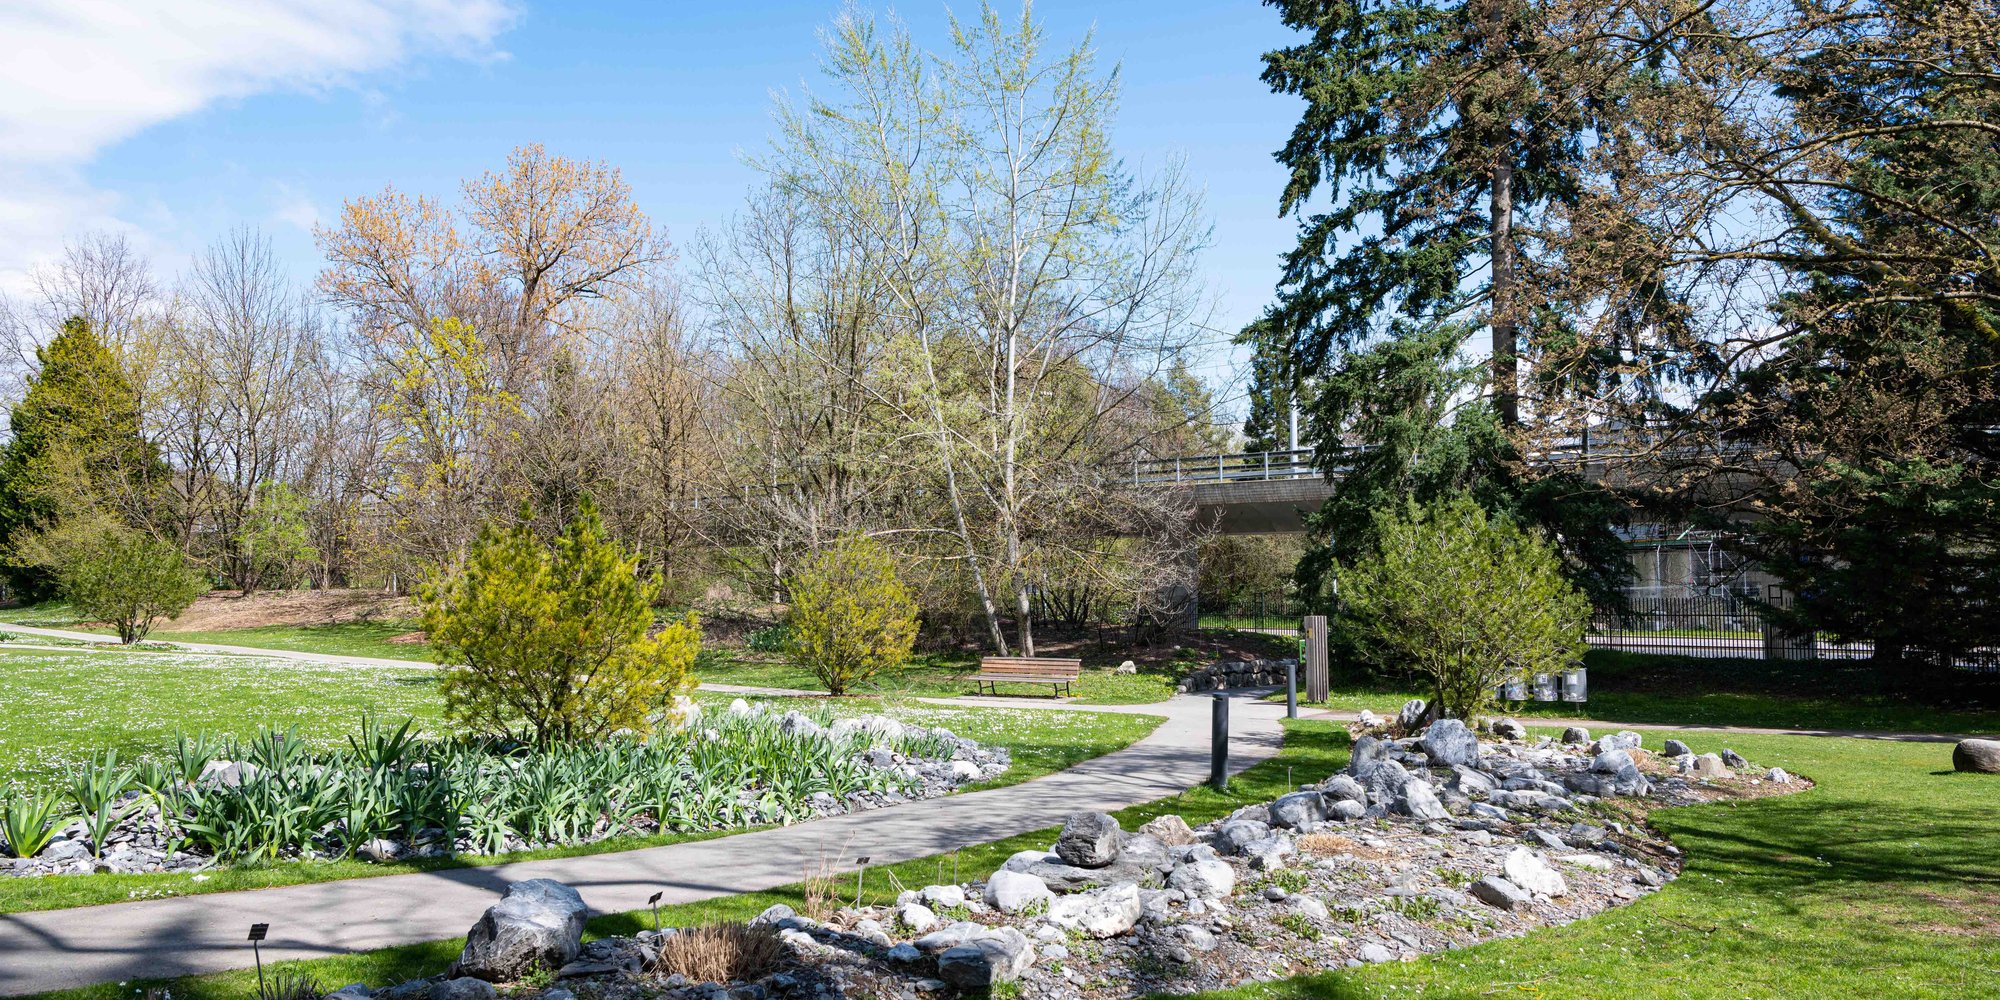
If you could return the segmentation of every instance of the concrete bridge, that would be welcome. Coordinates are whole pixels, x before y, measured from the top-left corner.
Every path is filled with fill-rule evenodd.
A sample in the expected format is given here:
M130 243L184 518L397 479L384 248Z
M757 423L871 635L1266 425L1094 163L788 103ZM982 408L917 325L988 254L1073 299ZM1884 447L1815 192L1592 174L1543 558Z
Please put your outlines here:
M1332 485L1313 465L1313 449L1206 455L1134 461L1129 477L1134 486L1177 486L1191 489L1199 521L1226 534L1256 534L1302 532L1306 515L1317 510L1331 494Z

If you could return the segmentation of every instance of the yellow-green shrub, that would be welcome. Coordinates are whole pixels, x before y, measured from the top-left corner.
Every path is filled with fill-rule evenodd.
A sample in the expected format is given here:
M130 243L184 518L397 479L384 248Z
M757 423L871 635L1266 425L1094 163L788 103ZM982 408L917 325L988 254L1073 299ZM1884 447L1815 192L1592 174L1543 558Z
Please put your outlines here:
M795 662L818 678L831 694L840 695L879 671L906 661L916 637L918 606L897 573L892 555L879 542L859 536L843 539L807 560L791 577L788 651Z
M692 614L649 637L659 579L637 575L637 558L605 533L594 507L587 503L552 546L542 543L524 526L485 528L458 570L422 591L423 618L434 655L446 668L441 685L449 717L476 730L498 733L525 722L538 743L585 741L619 729L646 730L649 712L688 688L700 641L699 620Z

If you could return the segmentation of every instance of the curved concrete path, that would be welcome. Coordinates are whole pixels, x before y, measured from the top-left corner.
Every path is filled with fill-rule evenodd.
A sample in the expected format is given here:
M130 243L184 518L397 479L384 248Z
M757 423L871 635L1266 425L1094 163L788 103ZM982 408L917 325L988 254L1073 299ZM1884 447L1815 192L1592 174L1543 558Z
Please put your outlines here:
M0 916L0 995L20 995L114 981L164 978L250 966L252 957L243 940L250 923L270 923L265 960L304 959L441 939L463 934L511 881L549 877L576 887L595 913L642 910L653 893L663 892L663 903L682 903L797 883L824 858L849 871L856 856L869 856L878 864L908 860L1058 825L1075 810L1111 810L1164 798L1207 780L1211 697L1203 694L1142 706L1084 707L1041 700L983 699L973 704L1155 714L1167 720L1132 746L1026 783L692 843L590 856ZM1257 701L1258 690L1232 693L1231 764L1238 771L1276 754L1284 706Z

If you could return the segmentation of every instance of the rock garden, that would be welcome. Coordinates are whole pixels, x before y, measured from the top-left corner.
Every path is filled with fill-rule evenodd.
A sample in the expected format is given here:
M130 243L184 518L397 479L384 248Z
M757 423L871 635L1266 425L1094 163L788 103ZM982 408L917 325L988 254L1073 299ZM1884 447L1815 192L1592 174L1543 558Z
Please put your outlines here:
M408 721L397 728L368 722L344 750L316 751L288 733L269 731L244 743L181 737L166 760L129 764L110 752L77 771L66 788L48 791L13 789L0 813L7 858L0 858L0 874L24 877L111 872L191 871L244 861L361 858L375 861L468 854L490 855L624 837L785 823L945 794L1007 771L1009 751L881 715L835 718L828 712L776 711L739 700L705 717L692 701L652 735L621 734L600 742L539 747L513 741L424 738Z
M1593 735L1575 727L1558 738L1532 739L1511 719L1494 723L1485 737L1453 718L1423 724L1424 706L1415 702L1395 719L1359 733L1346 770L1199 827L1169 814L1128 831L1106 813L1073 814L1048 850L1022 851L976 882L908 887L890 905L846 906L809 890L805 912L776 905L750 923L654 931L582 943L583 903L569 888L549 882L516 883L473 929L458 963L432 977L372 990L362 983L337 990L338 1000L485 1000L499 993L545 1000L944 996L993 990L1034 997L1125 997L1197 991L1345 966L1394 961L1576 920L1643 897L1678 876L1681 853L1645 825L1649 808L1789 792L1807 783L1777 768L1758 768L1732 753L1697 755L1675 740L1650 749L1636 732Z

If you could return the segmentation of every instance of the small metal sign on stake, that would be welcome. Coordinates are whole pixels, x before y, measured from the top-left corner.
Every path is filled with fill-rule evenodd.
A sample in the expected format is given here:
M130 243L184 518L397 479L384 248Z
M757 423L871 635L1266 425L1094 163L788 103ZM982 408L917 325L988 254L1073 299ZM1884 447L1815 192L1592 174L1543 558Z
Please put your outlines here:
M857 871L856 893L854 905L858 908L861 904L861 898L866 869L871 860L871 856L862 856L857 858L856 862L859 867Z
M253 946L253 952L258 974L260 987L259 996L269 995L265 985L264 972L261 965L261 952L259 943L267 937L269 927L269 923L254 923L249 927L248 940Z
M651 908L655 925L654 930L657 936L661 928L661 923L659 913L659 903L663 896L663 892L656 892L649 899L649 907Z

